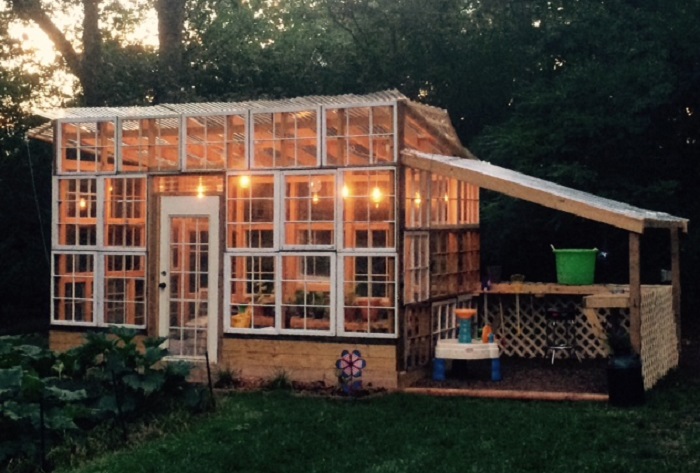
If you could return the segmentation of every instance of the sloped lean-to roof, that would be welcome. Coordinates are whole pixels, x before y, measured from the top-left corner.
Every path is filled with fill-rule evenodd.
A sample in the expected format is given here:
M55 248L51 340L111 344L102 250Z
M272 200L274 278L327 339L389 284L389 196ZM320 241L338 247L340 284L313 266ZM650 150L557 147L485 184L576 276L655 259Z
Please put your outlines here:
M665 213L643 209L574 189L491 164L482 160L422 153L417 151L403 150L401 158L402 163L410 167L450 176L499 193L600 222L632 232L641 233L648 228L675 228L687 232L688 220Z

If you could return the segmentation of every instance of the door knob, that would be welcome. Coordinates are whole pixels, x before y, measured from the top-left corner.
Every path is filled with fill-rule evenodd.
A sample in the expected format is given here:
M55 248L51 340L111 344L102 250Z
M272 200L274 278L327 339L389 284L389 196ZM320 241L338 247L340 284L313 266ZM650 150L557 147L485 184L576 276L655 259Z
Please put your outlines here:
M165 282L161 282L158 287L161 289L165 289L167 285L166 284Z

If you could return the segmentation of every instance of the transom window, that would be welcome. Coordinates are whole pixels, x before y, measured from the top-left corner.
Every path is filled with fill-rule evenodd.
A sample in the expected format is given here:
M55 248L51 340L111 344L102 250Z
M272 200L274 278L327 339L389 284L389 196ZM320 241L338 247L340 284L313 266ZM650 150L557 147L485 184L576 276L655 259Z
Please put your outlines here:
M167 117L162 118L122 119L122 171L127 172L135 172L177 170L180 166L179 151L180 117Z
M381 106L338 108L326 109L326 164L336 166L345 166L389 163L394 161L394 108L391 104Z
M114 141L116 128L113 119L104 121L80 122L65 122L60 124L61 138L59 150L60 154L60 172L89 172L94 173L115 171L115 150Z
M253 168L278 168L309 167L318 165L318 126L316 109L291 112L259 113L253 113Z
M193 170L237 169L246 169L246 115L214 115L212 116L191 116L186 118L186 169Z

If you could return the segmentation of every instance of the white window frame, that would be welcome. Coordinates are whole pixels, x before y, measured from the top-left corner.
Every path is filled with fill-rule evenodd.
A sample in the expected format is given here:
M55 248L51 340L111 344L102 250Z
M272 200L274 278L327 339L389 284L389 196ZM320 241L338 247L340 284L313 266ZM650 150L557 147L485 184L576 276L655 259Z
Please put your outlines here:
M369 108L387 106L392 106L393 136L392 135L393 146L393 154L391 162L397 162L398 150L398 108L396 99L387 101L373 101L360 104L359 103L347 104L327 105L323 106L319 135L321 135L323 145L322 152L322 166L338 167L340 169L354 168L343 163L328 163L327 148L328 131L327 128L327 115L329 110L363 108ZM372 116L370 113L370 133L367 135L370 140L370 156L373 156L371 140L373 133L371 133L372 127ZM359 167L373 166L385 166L390 163L370 163L363 164Z
M269 170L280 171L300 169L317 169L320 167L321 159L322 130L321 126L322 106L275 107L256 110L252 110L249 115L248 129L249 141L248 164L250 170L261 171ZM306 111L314 111L316 114L316 156L315 163L309 167L307 165L281 166L261 167L255 166L255 155L256 151L255 146L255 116L259 114L294 113ZM293 139L298 141L298 136Z
M285 251L314 250L324 251L337 249L339 246L338 223L339 221L338 208L339 193L338 188L338 172L335 170L313 169L304 171L290 171L280 172L279 191L279 209L279 218L277 221L277 226L280 230L279 237L280 248ZM333 194L334 198L334 219L330 224L334 233L333 237L329 245L313 245L287 244L286 240L288 225L286 218L286 214L288 203L286 192L286 176L313 176L318 175L326 177L332 177L336 188ZM314 221L309 220L309 225Z
M338 253L337 273L336 284L336 303L335 307L336 319L336 331L339 336L363 338L371 338L394 339L398 338L398 321L399 315L398 304L399 276L398 272L399 266L399 256L394 253L390 254L377 252L345 252L343 253ZM360 257L369 257L394 258L394 272L395 278L393 282L394 288L394 296L392 301L394 313L394 322L393 333L379 333L357 332L345 331L345 295L344 291L345 285L345 257L355 258ZM343 297L338 297L341 293Z
M133 255L146 257L146 268L148 261L146 239L142 247L128 247L106 246L104 233L106 220L105 187L107 179L141 179L147 176L142 173L129 173L121 175L109 174L92 174L70 173L52 177L52 222L51 239L52 243L51 254L51 325L62 326L82 326L105 327L116 324L105 324L104 304L105 278L104 257L108 255ZM88 323L56 320L54 301L56 296L54 283L55 271L55 255L62 254L80 254L93 255L93 321ZM65 180L82 180L89 179L95 180L96 190L96 245L61 245L58 240L59 234L58 228L59 220L58 206L59 182ZM120 326L141 329L147 327L147 315L143 325L123 324L118 324ZM148 200L148 186L146 186L144 199ZM145 304L148 304L149 295L147 290ZM146 206L146 214L143 218L147 219L148 206ZM147 271L143 279L147 280L148 276Z
M224 326L224 333L231 333L264 334L279 334L281 322L280 313L281 301L280 303L281 287L280 268L281 260L280 255L272 252L238 252L224 252L224 302L223 306ZM231 322L232 295L231 288L232 281L231 276L232 259L239 257L245 258L250 257L270 257L274 258L275 270L274 286L275 302L274 308L275 313L273 326L261 328L244 328L232 327Z
M430 233L427 231L406 231L404 235L404 301L407 303L415 303L425 301L430 298L430 264L429 260L430 252ZM413 295L409 295L409 291L414 288L413 281L414 275L420 279L418 286L418 296L414 299ZM413 263L416 251L419 253L420 262L419 266L414 266Z
M143 174L154 175L167 173L180 172L184 169L185 154L184 141L185 137L184 126L184 118L182 114L174 112L172 113L137 114L117 118L117 138L119 147L118 151L117 172L127 175L138 174ZM147 160L139 163L142 169L125 171L123 164L124 141L123 134L123 125L125 121L135 121L152 120L164 120L171 119L178 122L178 138L177 151L178 155L177 164L177 168L159 169L149 169ZM134 147L126 146L127 150Z
M279 296L276 301L276 313L278 314L276 322L280 334L291 335L335 336L337 332L336 328L338 316L337 311L333 309L337 307L337 285L333 281L333 275L337 273L337 259L335 251L323 252L296 252L290 251L279 254L279 258L278 269L279 273L276 278L277 284L275 291ZM300 329L291 329L282 327L282 309L283 257L298 257L321 256L328 257L331 265L329 282L330 298L328 309L329 309L329 330Z
M186 172L204 173L213 172L219 173L232 170L228 166L228 157L226 151L224 153L224 168L189 169L187 165L187 141L188 137L187 130L187 120L190 119L216 117L220 117L224 119L234 115L242 117L245 124L245 131L243 139L244 151L244 169L234 169L233 172L241 172L250 169L251 161L251 147L252 143L250 139L251 135L250 129L251 125L251 114L249 110L243 109L232 109L232 110L198 113L200 112L183 113L183 120L181 124L182 136L183 135L181 156L182 155L181 169Z
M277 251L279 250L283 241L282 231L284 215L283 214L284 209L281 204L284 200L284 196L282 195L284 183L283 178L283 173L271 170L264 171L259 169L258 171L247 171L227 172L224 178L225 194L225 208L224 217L225 236L224 247L227 252L250 252L254 253L258 252ZM252 177L258 175L272 176L274 188L273 195L274 211L272 224L273 228L273 246L261 248L241 247L228 247L228 241L229 222L228 217L228 206L231 199L229 192L229 179L233 177L247 176Z
M121 126L118 117L106 115L98 117L84 117L62 118L56 120L54 126L54 131L56 135L54 154L56 175L61 176L93 176L105 174L114 174L119 171L121 159L121 138ZM66 171L63 167L62 151L64 139L62 125L67 124L77 124L84 123L97 124L97 122L111 122L114 127L114 163L115 170L85 171Z
M398 213L399 209L398 202L399 197L398 192L398 175L399 171L397 167L389 166L384 166L348 168L338 168L337 174L336 191L336 221L337 225L336 230L336 244L339 251L357 253L384 253L395 254L397 249L398 227ZM344 235L344 227L345 221L344 217L345 203L345 199L342 195L342 191L345 185L345 174L349 172L392 172L394 177L393 186L393 213L394 217L393 222L393 239L394 245L385 247L355 247L345 246ZM371 223L371 220L365 223Z

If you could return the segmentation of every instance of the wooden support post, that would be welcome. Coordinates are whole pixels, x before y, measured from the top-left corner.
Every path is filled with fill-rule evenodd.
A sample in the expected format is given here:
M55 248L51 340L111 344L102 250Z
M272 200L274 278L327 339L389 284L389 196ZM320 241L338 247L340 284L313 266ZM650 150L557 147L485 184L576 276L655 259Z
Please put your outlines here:
M639 233L630 232L629 237L629 275L630 297L630 339L633 350L639 355L641 352L641 282L640 259L640 241L641 237Z
M671 259L671 273L672 295L672 307L676 329L678 348L680 354L681 347L681 286L680 263L680 257L679 230L676 228L670 228L670 235Z

